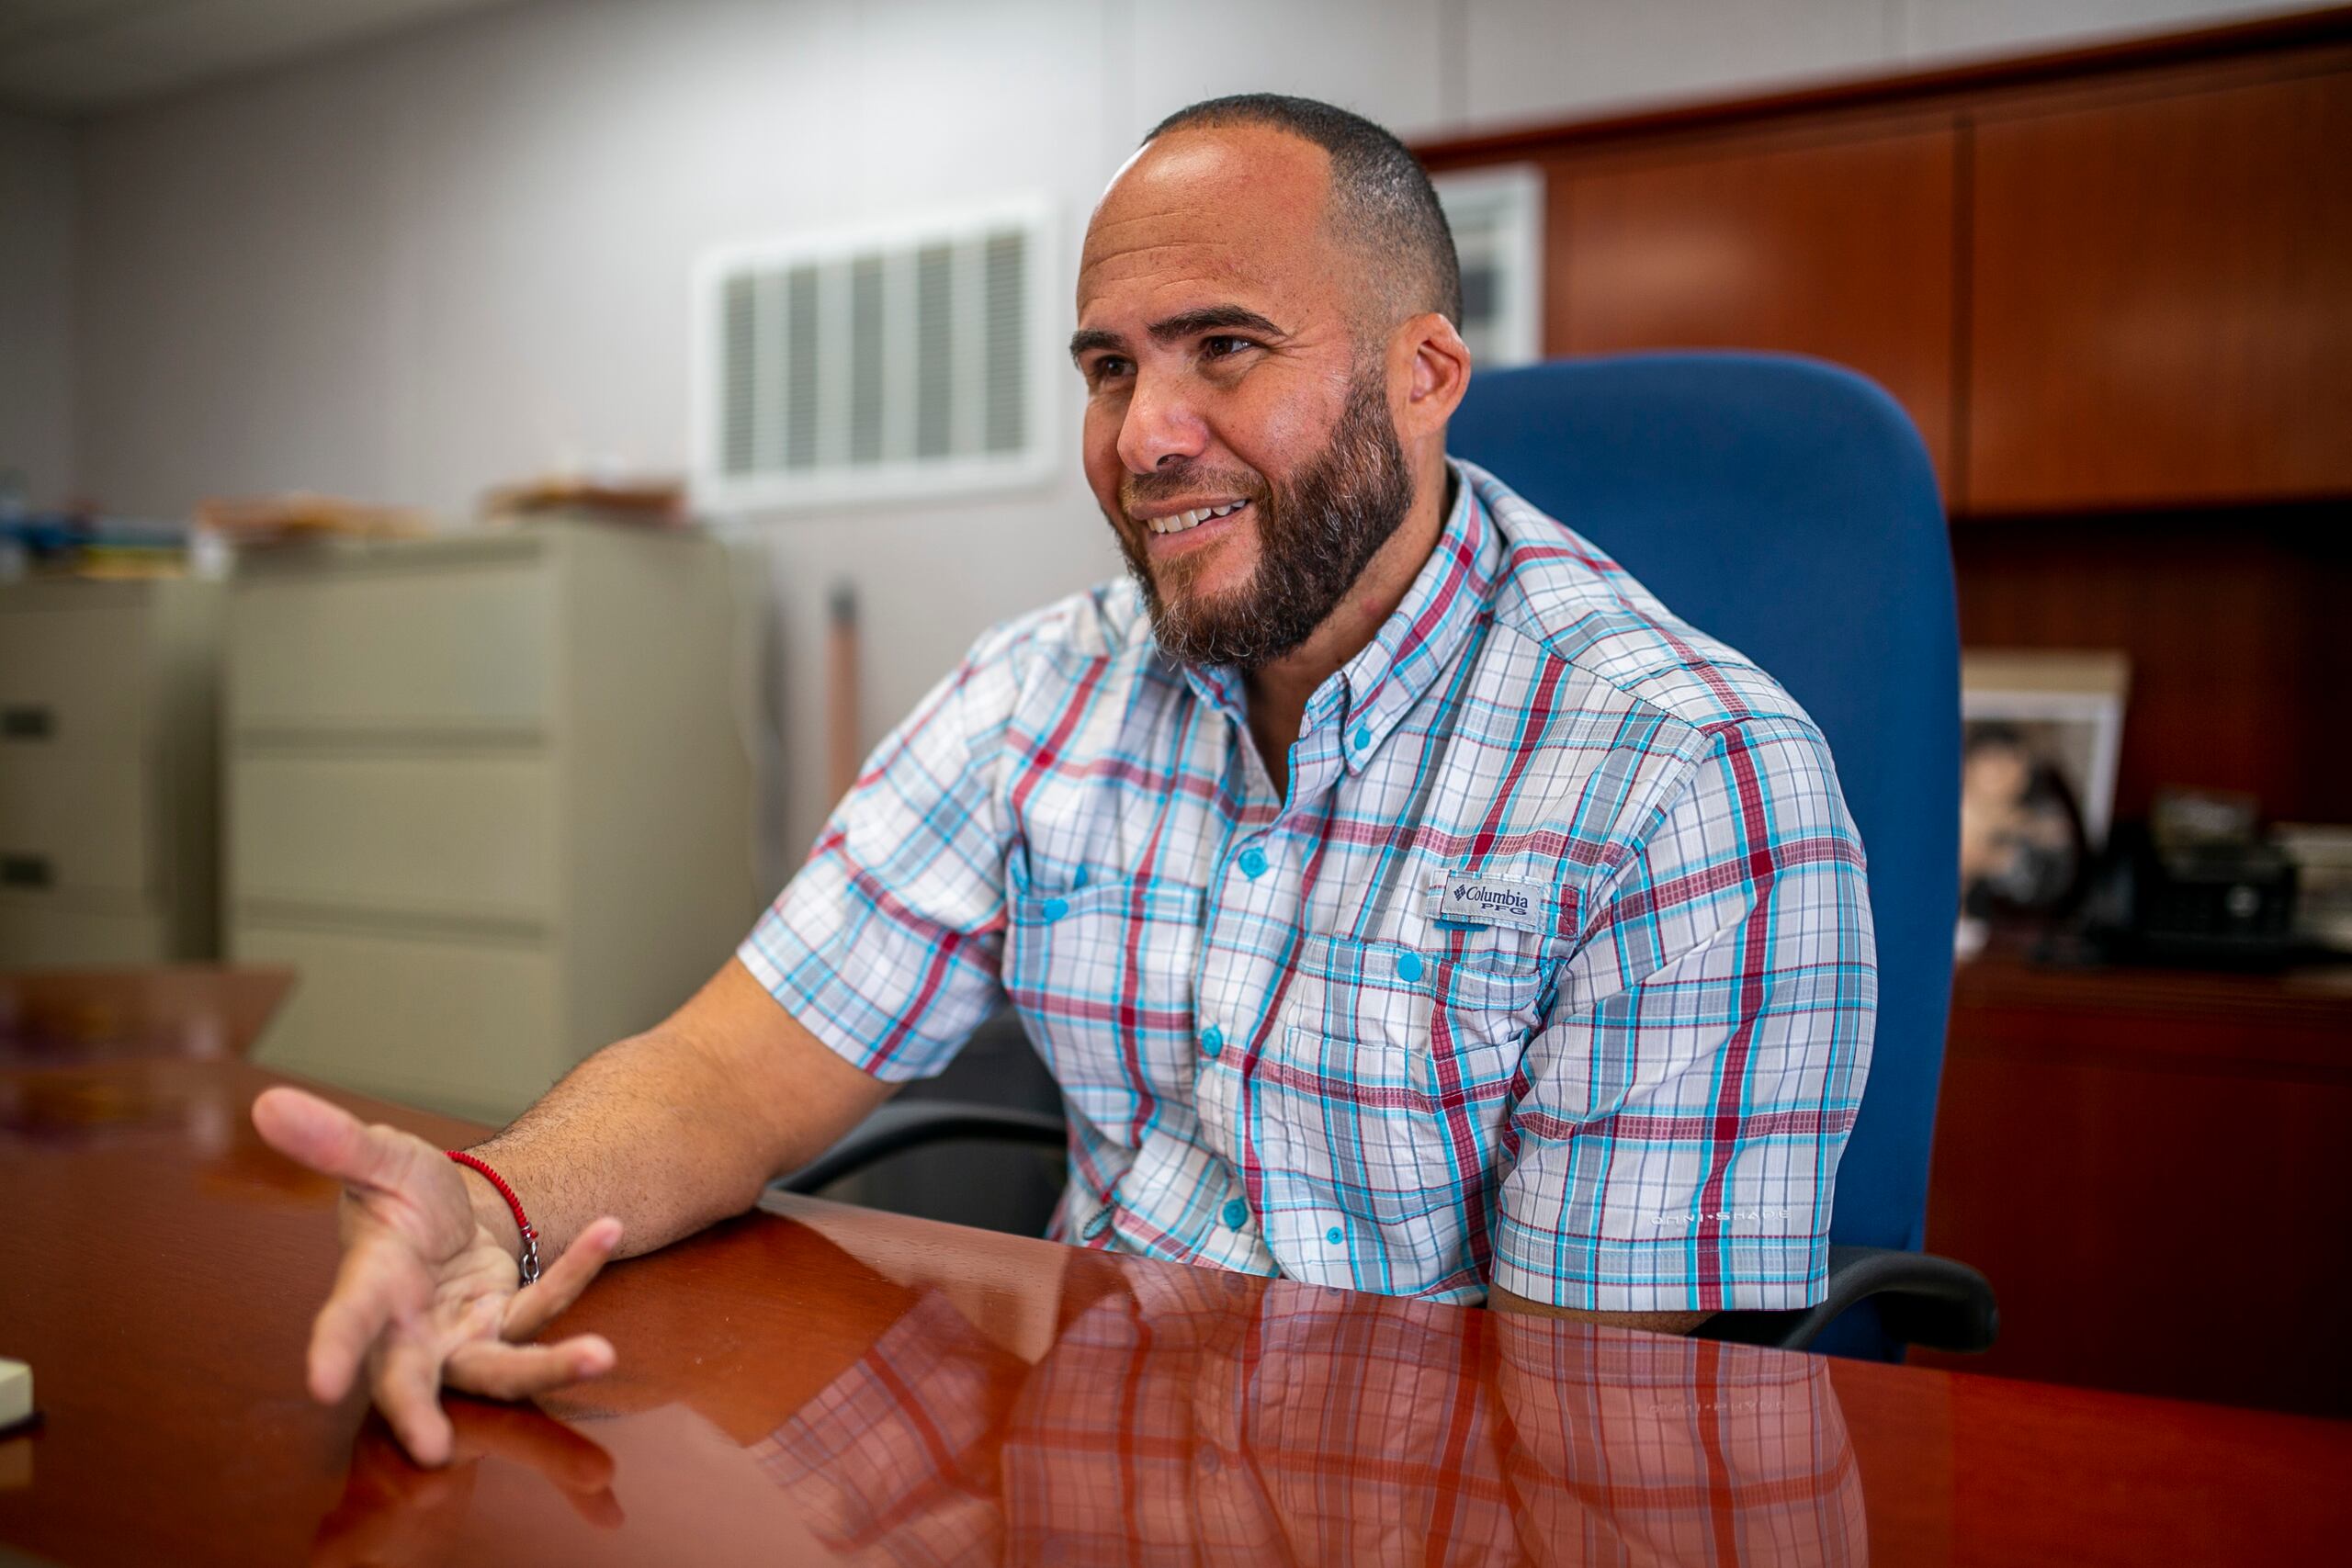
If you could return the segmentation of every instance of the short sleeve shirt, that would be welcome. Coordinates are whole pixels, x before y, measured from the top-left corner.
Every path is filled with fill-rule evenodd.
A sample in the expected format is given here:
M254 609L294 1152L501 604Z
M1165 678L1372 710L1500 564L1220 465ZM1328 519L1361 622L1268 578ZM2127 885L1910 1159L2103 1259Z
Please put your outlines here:
M938 1073L980 1021L1009 1000L1060 1085L1070 1118L1069 1180L1056 1233L1077 1244L1393 1294L1475 1303L1495 1283L1538 1302L1606 1312L1789 1308L1819 1299L1836 1168L1862 1095L1877 986L1862 852L1819 728L1769 675L1679 619L1600 549L1474 466L1457 462L1454 501L1433 553L1375 638L1311 696L1278 794L1248 733L1240 675L1168 659L1131 582L1105 585L990 632L883 745L738 955L785 1008L845 1059L890 1082Z

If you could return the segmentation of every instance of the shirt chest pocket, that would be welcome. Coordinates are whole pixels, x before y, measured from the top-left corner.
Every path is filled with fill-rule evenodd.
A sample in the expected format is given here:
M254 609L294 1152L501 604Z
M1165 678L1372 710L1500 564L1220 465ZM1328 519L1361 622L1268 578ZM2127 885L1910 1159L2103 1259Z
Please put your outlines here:
M1113 1142L1132 1147L1159 1102L1185 1091L1191 1064L1195 973L1200 951L1202 895L1195 887L1155 880L1126 880L1050 893L1017 886L1011 889L1001 982L1026 1031L1051 1069L1070 1108Z
M1258 1070L1269 1210L1333 1211L1341 1231L1352 1221L1390 1226L1458 1202L1463 1191L1480 1187L1495 1162L1494 1141L1505 1120L1526 1042L1535 1024L1543 975L1534 960L1514 956L1480 963L1434 956L1394 944L1313 937L1303 947L1282 1016Z

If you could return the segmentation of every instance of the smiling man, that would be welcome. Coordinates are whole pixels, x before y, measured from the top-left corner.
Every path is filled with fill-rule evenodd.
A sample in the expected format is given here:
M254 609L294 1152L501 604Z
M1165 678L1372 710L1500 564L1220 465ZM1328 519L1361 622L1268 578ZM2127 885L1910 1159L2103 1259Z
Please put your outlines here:
M610 1366L601 1339L524 1346L618 1247L645 1251L752 1204L767 1180L812 1158L901 1082L941 1070L981 1020L1009 998L1055 1074L1070 1111L1069 1181L1055 1231L1075 1244L1348 1287L1680 1330L1718 1311L1807 1305L1821 1293L1834 1176L1868 1067L1876 982L1860 850L1819 731L1769 676L1683 623L1590 545L1443 447L1470 373L1452 240L1423 171L1390 135L1351 114L1305 100L1253 96L1203 103L1165 121L1111 184L1087 231L1071 353L1086 383L1085 471L1132 575L991 632L882 747L794 880L719 975L668 1022L597 1054L475 1156L514 1195L421 1143L285 1089L264 1095L254 1115L272 1143L346 1183L345 1265L311 1345L312 1391L335 1399L361 1368L405 1445L426 1463L448 1453L438 1384L519 1395ZM518 1293L518 1212L558 1262Z

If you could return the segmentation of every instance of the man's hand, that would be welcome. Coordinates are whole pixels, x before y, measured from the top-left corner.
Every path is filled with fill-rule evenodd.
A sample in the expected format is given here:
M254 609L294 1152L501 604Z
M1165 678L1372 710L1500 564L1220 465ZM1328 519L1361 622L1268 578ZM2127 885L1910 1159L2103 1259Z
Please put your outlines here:
M509 1242L477 1214L466 1175L444 1152L413 1135L382 1125L368 1126L342 1109L296 1089L274 1088L258 1096L251 1111L256 1130L279 1152L345 1185L339 1218L345 1255L330 1296L315 1319L308 1356L308 1388L322 1404L341 1400L364 1364L372 1398L411 1456L421 1465L441 1466L452 1456L452 1430L436 1397L442 1384L498 1399L526 1398L609 1370L616 1359L609 1342L590 1334L544 1347L525 1343L574 1301L620 1242L621 1222L606 1216L587 1226L537 1281L518 1291L518 1268Z

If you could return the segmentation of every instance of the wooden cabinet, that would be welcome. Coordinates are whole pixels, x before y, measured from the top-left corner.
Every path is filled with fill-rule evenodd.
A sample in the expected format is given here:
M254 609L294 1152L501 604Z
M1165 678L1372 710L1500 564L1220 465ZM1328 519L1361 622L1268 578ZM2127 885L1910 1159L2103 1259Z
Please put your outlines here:
M220 585L195 580L109 581L33 581L0 588L0 968L115 965L207 959L216 955L215 716Z
M736 719L750 627L741 625L726 550L716 540L553 523L503 535L334 547L249 556L232 585L228 643L228 885L231 946L237 959L295 968L300 985L260 1049L277 1068L418 1105L504 1122L590 1050L657 1021L724 961L754 913L749 762Z
M2301 498L2352 491L2352 57L2296 60L2265 80L2216 72L1988 107L1973 114L1965 495L1972 511L2037 512Z
M1532 161L1546 169L1546 351L1558 355L1683 346L1806 353L1852 366L1886 386L1919 424L1955 513L2028 515L2307 501L2352 494L2352 6L2149 40L1466 139L1420 150L1441 173Z
M2352 970L2320 970L2280 976L2211 976L2150 970L2046 968L1998 949L1957 972L1928 1210L1928 1247L1978 1266L1999 1293L2000 1340L1982 1357L1915 1352L1913 1360L1954 1369L2331 1416L2352 1416L2352 1344L2340 1330L2352 1272L2343 1217L2352 1195L2342 1130L2352 1116Z
M1913 415L1949 489L1952 449L1956 130L1949 116L1820 126L1797 134L1705 138L1627 152L1580 153L1553 163L1548 194L1547 352L1589 355L1657 347L1736 347L1805 353L1849 366L1879 380Z

